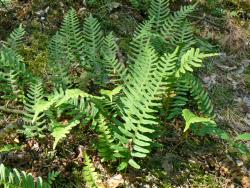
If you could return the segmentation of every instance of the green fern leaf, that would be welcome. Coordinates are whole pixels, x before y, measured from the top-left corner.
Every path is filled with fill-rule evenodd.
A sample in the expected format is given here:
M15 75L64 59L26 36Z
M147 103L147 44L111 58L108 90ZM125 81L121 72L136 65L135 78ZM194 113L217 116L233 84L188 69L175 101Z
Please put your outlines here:
M43 178L39 177L37 179L37 181L35 181L34 177L30 174L25 173L27 172L17 170L17 169L10 170L7 168L2 164L0 166L0 185L4 187L2 188L51 188L53 181L52 181L49 183L46 182L41 179Z
M154 132L154 125L158 125L158 120L154 115L157 111L154 109L162 105L158 102L161 100L161 96L164 92L164 87L166 90L166 85L164 80L169 76L173 74L173 69L175 68L174 63L178 49L176 49L174 53L170 54L165 54L162 60L158 59L157 55L155 51L148 42L144 46L142 52L138 55L136 63L131 67L131 72L128 78L128 82L123 90L124 94L121 98L122 105L122 118L125 123L118 128L122 135L126 137L130 140L132 140L132 146L131 155L139 157L145 156L149 153L152 140L149 135ZM139 167L131 160L129 164L135 167Z
M96 146L101 156L103 161L108 161L113 160L115 159L113 155L114 153L114 137L111 132L110 129L103 116L101 115L98 120L97 122L98 124L98 142ZM113 150L112 148L113 146Z
M184 129L184 133L185 132L190 128L191 124L198 123L208 123L208 122L213 124L217 124L210 118L200 117L197 116L187 109L185 109L182 111L182 115L185 120L186 124Z
M154 27L157 32L161 29L161 27L164 23L166 19L167 19L170 12L169 5L169 0L152 0L151 3L149 11L149 19L153 19L154 21Z
M207 92L204 88L202 84L197 78L190 74L187 74L185 78L184 78L187 85L188 85L191 95L196 102L198 106L198 108L204 115L212 117L214 116L214 108L211 100Z
M101 51L104 61L104 68L107 72L110 79L112 83L117 84L126 82L125 81L126 71L127 71L123 63L119 62L116 57L118 52L118 47L116 43L115 39L112 33L111 33L106 37L105 38Z
M7 40L7 44L10 45L8 46L15 50L17 49L17 48L21 43L23 36L24 38L25 31L22 25L21 24L18 28L13 31L12 32L8 38Z
M129 60L131 63L135 63L138 56L142 51L143 49L143 47L148 41L151 38L152 34L153 24L153 20L148 20L146 21L145 21L137 27L132 40L130 44Z
M182 28L182 23L186 18L189 14L193 12L195 8L195 5L191 5L187 6L182 6L180 10L176 12L172 15L167 18L164 23L158 30L160 30L161 36L170 41L173 39L177 31L181 30Z
M193 72L193 68L191 67L196 67L194 68L201 67L202 65L202 59L209 57L215 56L218 55L214 53L210 54L207 54L201 53L199 49L196 49L192 48L184 54L181 58L181 63L180 68L176 71L175 75L178 79L183 73L184 75L187 71L192 72Z
M70 130L79 124L81 122L78 120L76 120L72 122L65 126L58 122L53 122L53 126L52 124L53 129L51 134L55 139L54 143L53 144L53 150L55 149L57 145L60 140L66 137L66 134L69 134Z
M80 57L82 56L83 48L83 40L82 33L80 29L80 25L79 20L78 20L76 11L74 9L70 9L65 16L63 22L62 26L59 32L59 33L62 37L63 41L64 49L66 53L68 59L71 61L78 60L76 61L80 62Z
M43 86L41 80L36 80L35 82L30 84L30 87L26 95L24 102L24 112L25 110L24 117L25 125L23 126L24 128L24 130L20 130L18 131L24 134L29 138L35 137L37 136L42 137L44 136L42 132L43 132L46 127L45 128L45 123L44 114L42 113L36 114L34 110L34 107L37 105L38 101L42 100L44 96L43 91ZM33 120L36 115L36 119L34 122Z
M100 25L97 19L96 19L91 15L85 20L83 28L83 33L85 44L84 53L85 51L85 58L88 65L93 67L94 65L94 70L97 71L99 71L94 73L98 73L100 70L100 64L97 62L99 62L100 54L99 52L102 46L104 38L103 36L103 32L101 30Z
M86 152L84 154L85 163L85 167L83 169L83 176L86 182L87 187L90 188L99 188L98 183L100 180L99 181L99 176L95 170L94 166Z

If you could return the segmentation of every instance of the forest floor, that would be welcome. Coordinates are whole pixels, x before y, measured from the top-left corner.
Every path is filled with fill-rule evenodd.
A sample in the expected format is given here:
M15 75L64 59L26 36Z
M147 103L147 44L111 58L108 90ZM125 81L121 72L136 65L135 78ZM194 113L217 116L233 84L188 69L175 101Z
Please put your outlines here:
M232 187L239 187L250 188L250 156L239 154L229 149L225 143L215 138L198 138L192 135L183 135L180 125L177 121L167 127L165 139L159 142L165 146L160 150L153 152L151 158L145 161L144 168L138 172L131 169L124 173L118 174L111 169L107 170L101 163L97 156L92 156L95 166L112 188L122 185L124 187L140 187L144 188L153 187ZM218 57L211 59L206 65L205 69L199 73L210 94L216 108L216 118L220 125L234 135L250 132L250 33L233 18L229 18L221 25L222 20L210 15L203 16L198 12L196 16L192 17L197 34L212 43L211 48L220 53ZM35 3L21 1L17 3L7 11L3 8L0 9L0 40L4 40L11 31L21 23L26 27L27 35L21 50L28 66L35 74L40 75L46 74L46 63L48 54L46 50L49 40L61 24L65 12L71 5L77 10L80 18L91 12L100 19L105 31L114 30L119 37L119 43L122 49L126 50L127 46L123 45L124 41L130 40L133 31L138 23L142 21L145 14L127 5L118 3L97 8L87 7L80 3L57 3L43 1ZM78 171L82 166L81 146L87 141L87 135L80 143L77 138L85 134L83 130L74 130L59 150L62 151L55 156L52 150L53 137L48 137L41 142L34 139L27 142L15 132L3 136L0 129L1 143L7 144L20 143L24 146L16 151L5 154L0 154L0 162L12 167L18 168L37 176L45 177L52 170L60 171L63 177L58 184L59 187L77 176ZM18 122L19 116L6 113L0 111L0 126L4 127L9 124ZM250 142L246 143L250 149ZM68 187L75 186L67 184Z

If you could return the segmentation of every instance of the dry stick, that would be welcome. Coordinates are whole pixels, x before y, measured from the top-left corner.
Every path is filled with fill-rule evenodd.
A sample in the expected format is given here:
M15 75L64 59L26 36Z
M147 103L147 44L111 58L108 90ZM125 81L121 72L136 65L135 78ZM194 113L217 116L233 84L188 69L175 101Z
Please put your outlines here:
M24 112L25 111L19 110L11 109L1 106L0 107L0 111L2 111L8 113L22 114L23 116Z

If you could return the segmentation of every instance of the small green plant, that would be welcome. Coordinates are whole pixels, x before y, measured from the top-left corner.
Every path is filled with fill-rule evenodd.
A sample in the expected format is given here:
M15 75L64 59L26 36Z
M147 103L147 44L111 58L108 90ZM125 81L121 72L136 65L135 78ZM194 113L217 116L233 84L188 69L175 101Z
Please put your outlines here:
M49 173L48 177L47 182L43 181L41 177L38 177L37 181L35 181L33 176L30 174L25 173L27 172L21 171L21 172L16 169L10 170L7 168L2 164L0 166L0 185L4 187L5 188L29 188L33 187L42 188L51 188L53 183L55 180L55 179L59 174L60 173L56 172Z
M212 116L213 112L213 105L209 98L207 93L197 79L192 73L195 69L201 67L204 58L217 55L202 53L199 49L195 47L195 40L188 30L181 31L181 24L188 24L186 16L194 10L194 5L182 7L180 11L170 15L169 5L168 1L157 0L152 2L149 15L149 20L139 26L130 45L131 46L128 58L129 67L127 67L116 58L118 46L117 47L113 33L105 36L101 30L98 21L91 15L84 21L83 40L77 33L81 32L79 29L79 24L76 18L74 10L70 10L65 17L62 28L67 28L62 30L55 36L59 39L53 40L52 44L60 43L61 39L65 47L53 48L60 54L65 54L59 57L69 57L83 67L94 74L97 85L102 88L106 85L105 81L114 85L111 90L105 88L100 90L100 97L77 89L66 89L51 95L47 100L40 100L34 108L35 114L33 118L33 122L37 121L38 114L43 113L51 109L55 109L59 110L66 105L73 105L75 110L79 109L79 103L73 103L72 101L80 100L90 102L97 110L95 116L90 121L94 130L100 135L96 145L95 145L103 160L120 161L119 170L124 170L129 164L135 168L140 168L137 160L144 158L150 153L154 142L153 135L157 128L161 123L157 116L159 110L162 106L161 99L164 98L165 93L175 92L179 85L179 82L183 82L186 87L186 104L188 104L188 95L194 98L200 111L206 115ZM68 126L61 127L56 137L59 138L64 137L69 131ZM158 40L162 41L168 50L164 52L160 50L156 44ZM76 52L82 49L85 46L82 59ZM72 40L68 40L66 36L73 32L75 29L77 34L71 34ZM173 98L166 97L164 100L172 104ZM181 111L172 112L176 116L181 114ZM72 66L70 59L67 65ZM56 133L52 131L52 136ZM167 114L168 107L165 109ZM67 31L73 31L68 34Z
M43 86L41 81L40 80L36 80L34 83L30 83L30 87L28 91L27 92L24 102L24 117L25 125L22 127L25 129L18 131L26 135L27 138L33 138L37 136L42 137L44 137L43 132L46 127L45 124L44 114L42 113L38 115L36 121L34 122L32 122L33 117L35 114L34 110L33 109L37 102L42 99L44 95L43 90Z
M191 112L187 109L182 110L182 115L185 120L186 124L184 131L185 132L190 129L197 135L202 136L208 135L218 137L221 139L226 141L226 143L235 148L239 151L244 154L249 152L247 146L241 143L250 140L250 135L249 133L245 133L238 135L234 137L231 137L228 132L218 127L215 121L210 118L197 116Z
M85 166L83 168L83 176L86 183L86 186L89 188L98 188L101 186L99 186L101 182L100 183L100 178L98 174L95 170L94 166L86 152L85 152L84 156L85 162Z
M6 144L8 145L4 145L1 149L0 147L0 153L3 152L8 152L12 151L21 150L23 147L23 145L13 144Z
M148 19L139 25L134 34L129 46L126 62L120 61L118 57L119 47L116 42L116 36L112 33L106 34L101 29L101 24L91 14L86 18L81 28L76 12L73 8L66 14L61 28L52 39L49 45L49 66L51 70L48 78L52 83L50 88L53 92L44 92L42 80L30 76L26 80L19 77L26 75L27 70L15 49L18 44L23 32L21 30L13 33L8 43L11 46L3 48L0 60L1 64L0 71L10 73L11 81L4 76L0 77L6 80L0 87L10 87L11 92L18 91L19 81L27 81L21 86L29 84L29 87L21 87L25 97L23 101L25 125L21 131L28 138L43 137L48 130L54 138L53 150L57 150L61 140L65 139L72 129L80 126L88 131L94 132L93 145L102 161L113 163L120 170L124 170L130 166L136 169L140 169L142 160L148 157L157 143L157 133L169 122L183 114L186 124L184 132L191 130L196 134L202 136L206 135L217 136L232 145L242 147L237 143L248 139L250 135L246 134L231 139L228 133L218 127L214 120L214 107L208 93L204 88L199 78L194 74L196 70L202 67L204 60L217 55L217 53L206 53L201 51L198 42L192 32L192 27L187 18L195 9L195 5L184 6L174 13L169 10L169 0L153 0L150 7ZM86 165L83 170L83 174L88 187L98 187L98 176L86 152L84 157ZM84 80L84 87L79 83L74 83L73 73ZM191 104L194 111L199 111L199 117L187 109ZM66 116L67 120L63 121Z

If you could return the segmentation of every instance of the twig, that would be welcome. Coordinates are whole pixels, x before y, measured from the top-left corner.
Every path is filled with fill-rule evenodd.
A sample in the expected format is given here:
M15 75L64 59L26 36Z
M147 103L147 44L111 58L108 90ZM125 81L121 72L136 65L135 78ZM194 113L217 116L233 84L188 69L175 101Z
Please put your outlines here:
M0 106L0 111L2 111L8 113L22 114L24 114L24 111L20 110L10 109L3 106Z

